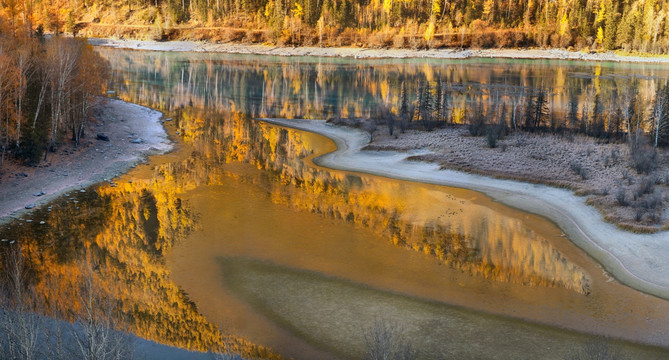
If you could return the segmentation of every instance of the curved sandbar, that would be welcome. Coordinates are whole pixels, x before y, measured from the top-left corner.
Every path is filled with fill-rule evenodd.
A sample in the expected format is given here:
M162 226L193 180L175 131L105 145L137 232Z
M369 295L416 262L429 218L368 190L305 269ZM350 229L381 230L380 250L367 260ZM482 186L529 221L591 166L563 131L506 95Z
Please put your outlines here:
M494 178L451 170L443 170L436 164L406 160L411 154L387 151L373 152L360 150L370 141L369 134L360 130L331 125L323 121L286 119L258 119L265 122L320 134L333 140L337 146L336 151L317 157L314 161L317 165L345 171L361 172L404 180L465 188L481 192L506 205L543 216L556 223L568 238L603 265L617 279L632 288L669 300L669 264L666 260L669 255L669 232L650 234L637 234L626 232L605 221L596 209L586 204L584 198L574 195L571 191L548 186ZM423 154L429 150L420 150Z

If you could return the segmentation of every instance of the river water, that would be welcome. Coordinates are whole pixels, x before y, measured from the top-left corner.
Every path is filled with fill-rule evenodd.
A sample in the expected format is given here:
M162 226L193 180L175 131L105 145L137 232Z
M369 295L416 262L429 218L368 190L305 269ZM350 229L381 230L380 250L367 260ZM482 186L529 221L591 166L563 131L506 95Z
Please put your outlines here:
M475 88L477 93L540 86L554 88L555 108L565 105L560 94L590 86L599 86L603 95L615 87L638 86L643 97L653 93L659 77L669 75L669 69L646 65L494 60L441 61L395 60L356 61L339 59L283 58L213 54L178 54L98 49L112 63L112 88L121 98L165 111L167 132L178 142L175 152L154 158L118 179L115 186L105 184L68 195L1 230L0 237L18 241L35 276L31 279L52 309L77 308L77 282L82 276L82 262L94 262L97 280L120 305L130 330L146 338L201 351L224 343L250 355L268 356L267 348L288 358L362 358L366 337L379 322L394 327L398 336L417 350L419 358L563 358L580 349L595 334L615 337L611 345L633 358L666 358L669 344L669 302L622 286L564 236L560 229L546 219L510 208L473 191L408 182L322 168L311 162L315 156L334 150L334 143L321 136L259 122L253 116L326 118L335 114L369 116L380 103L394 104L402 84L440 79Z

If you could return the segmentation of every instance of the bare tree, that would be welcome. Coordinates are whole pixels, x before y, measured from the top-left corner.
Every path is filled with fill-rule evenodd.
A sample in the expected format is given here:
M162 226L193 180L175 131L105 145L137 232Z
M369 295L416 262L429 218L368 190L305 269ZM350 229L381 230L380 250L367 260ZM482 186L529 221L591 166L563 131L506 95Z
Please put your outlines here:
M37 68L39 88L38 96L38 100L33 119L32 124L33 129L36 127L38 118L45 103L46 95L50 82L50 80L53 75L53 67L51 63L42 58L37 60Z
M100 284L90 260L80 264L83 276L80 288L80 299L82 310L71 329L72 342L75 346L73 352L78 358L86 360L103 360L132 359L134 352L133 337L121 330L117 321L116 307L111 298Z
M0 165L0 171L4 166L5 155L9 145L10 137L10 110L8 104L11 97L11 90L14 88L13 83L13 79L15 76L15 68L13 64L13 59L8 53L7 49L9 46L5 43L4 39L0 39L0 145L2 148L2 153Z
M411 344L404 340L404 332L401 327L390 323L384 320L375 320L373 326L366 331L365 336L366 349L364 358L367 360L410 360L416 358L416 353Z
M2 295L0 330L4 339L0 343L5 347L4 352L11 359L23 359L28 360L41 358L39 344L41 330L45 327L44 317L35 312L35 299L30 287L26 284L27 268L20 246L16 244L6 250L4 256L5 263Z
M517 97L513 97L512 100L512 122L514 129L514 131L517 130L517 118L518 110L523 108L526 98L525 93L525 89L523 86L520 93Z
M47 53L48 61L52 63L54 67L52 74L50 87L51 91L51 121L49 143L48 147L51 151L54 148L60 126L70 114L68 98L72 90L71 86L77 63L80 53L80 48L74 39L68 39L57 37L50 40L47 47ZM45 158L48 151L45 154Z
M632 131L632 126L631 122L634 115L636 96L637 96L636 87L634 84L621 94L620 99L620 114L623 121L625 125L626 136L625 140L629 140L629 137Z
M617 360L626 359L622 355L619 350L612 342L609 338L603 336L599 336L588 340L580 347L575 349L572 353L567 356L566 359L571 360Z
M669 126L669 85L665 85L657 89L653 110L654 136L654 147L658 147L658 143L663 136Z
M23 43L18 45L15 57L15 64L18 77L16 87L16 107L17 111L16 118L16 143L17 149L20 145L21 135L21 127L23 120L23 103L27 90L29 78L33 70L32 44L30 40L24 40Z

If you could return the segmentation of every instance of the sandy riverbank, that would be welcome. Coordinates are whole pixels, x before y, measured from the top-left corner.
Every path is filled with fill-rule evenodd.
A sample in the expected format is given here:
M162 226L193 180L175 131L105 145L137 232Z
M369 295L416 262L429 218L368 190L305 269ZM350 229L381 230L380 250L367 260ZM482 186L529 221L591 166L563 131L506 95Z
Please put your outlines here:
M114 99L101 98L95 109L95 121L91 123L79 147L75 148L70 144L62 144L56 153L49 153L46 161L42 161L37 167L26 167L14 164L5 164L0 179L0 224L29 211L26 207L38 207L71 190L82 188L101 181L109 181L129 169L149 155L163 153L173 148L160 122L162 113L148 108ZM97 133L102 133L109 137L109 141L96 140ZM43 191L45 195L35 196Z
M562 49L437 49L422 50L402 49L375 49L346 47L342 48L310 47L288 47L253 44L227 43L220 44L203 41L168 41L164 42L144 40L136 40L93 38L88 38L89 43L96 46L154 51L187 52L212 52L242 54L253 54L275 56L301 56L342 57L362 59L383 58L427 58L450 59L485 58L536 59L570 60L603 61L649 63L658 63L669 64L669 58L659 57L625 56L618 55L611 52L603 53L592 53L569 51Z
M466 126L455 125L428 131L409 129L402 133L397 132L391 136L383 125L373 132L373 140L363 150L384 150L405 152L414 149L430 149L430 154L416 156L411 159L439 164L444 168L474 173L482 175L571 189L578 195L587 196L588 204L596 207L604 216L606 220L626 230L649 233L669 229L669 208L664 204L648 207L653 199L669 198L669 154L661 148L656 151L656 169L649 174L638 173L633 165L629 146L624 143L603 143L593 138L578 134L556 135L522 132L513 132L498 140L495 148L490 147L485 136L471 136ZM646 148L647 156L653 153L651 148ZM360 127L361 123L352 123Z
M412 161L406 159L411 156L430 154L430 150L418 150L405 153L386 151L371 152L361 150L370 141L368 133L359 130L326 124L324 121L263 119L267 122L317 133L330 138L337 144L338 150L318 158L314 161L322 166L343 170L368 173L400 179L466 188L484 193L497 201L516 208L543 216L555 222L570 239L599 262L620 281L634 288L669 300L669 264L664 260L669 252L669 244L667 232L651 234L632 234L606 222L597 210L586 204L585 198L574 195L571 190L561 189L548 186L494 178L451 170L442 170L438 164Z

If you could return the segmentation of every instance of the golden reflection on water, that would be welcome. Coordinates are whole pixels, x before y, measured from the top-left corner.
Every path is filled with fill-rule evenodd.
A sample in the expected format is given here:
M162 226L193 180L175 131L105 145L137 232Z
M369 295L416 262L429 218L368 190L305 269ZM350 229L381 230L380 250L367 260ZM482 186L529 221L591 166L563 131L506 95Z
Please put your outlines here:
M51 311L76 311L80 261L89 257L97 264L96 276L129 317L128 328L142 337L191 349L203 350L229 343L247 355L269 356L266 350L246 341L272 346L289 355L312 353L317 357L326 356L265 319L225 290L216 257L234 255L270 260L288 266L312 270L378 288L587 331L602 331L638 340L667 343L666 334L649 332L639 315L666 321L668 304L605 281L598 267L560 236L559 230L543 219L504 207L472 191L411 183L319 168L310 161L313 156L333 149L332 143L317 135L267 125L236 113L204 111L189 107L172 113L174 129L183 140L175 153L154 159L155 167L143 167L119 179L116 186L105 185L85 193L77 192L54 203L52 210L38 209L32 216L33 223L15 222L2 232L2 237L18 240L35 276L31 279ZM628 305L643 306L642 314L627 314ZM237 336L220 336L219 328Z
M374 114L379 105L398 113L403 83L411 103L421 84L429 84L434 90L440 82L447 85L446 122L461 123L465 114L479 101L485 109L499 100L510 107L520 99L541 89L548 93L550 110L556 115L552 120L570 128L566 114L574 100L574 108L581 113L586 100L596 94L605 109L619 107L622 94L633 88L639 92L639 112L649 108L657 88L669 74L666 68L658 65L623 63L598 63L554 60L482 59L450 60L442 59L364 60L300 57L275 57L227 54L153 52L98 48L98 52L111 63L114 82L111 88L134 101L169 111L190 106L240 112L259 117L307 118L322 119L336 115L366 117Z
M493 209L477 199L479 195L472 192L447 191L443 188L418 186L408 183L323 169L302 160L310 156L333 150L332 144L317 136L246 120L243 115L233 114L229 120L209 112L181 111L177 120L180 133L186 142L195 146L205 160L202 165L191 164L191 168L216 167L234 160L251 164L263 172L264 181L251 177L244 179L262 186L272 202L298 210L316 213L371 229L378 236L399 245L437 258L447 265L467 273L489 279L535 286L563 287L585 294L589 293L589 279L583 270L571 263L540 234L525 224L523 220Z
M206 175L207 182L187 194L193 207L199 210L201 227L169 254L168 265L176 282L181 284L205 315L217 324L223 324L256 342L269 345L290 357L315 351L291 332L266 319L252 306L237 298L224 284L226 277L217 261L221 258L242 257L264 260L283 266L308 270L381 289L570 328L656 343L667 343L668 304L609 281L598 266L565 238L555 226L544 219L506 207L472 191L406 182L353 173L327 170L314 165L311 160L315 155L333 150L333 144L320 136L247 120L240 114L225 115L187 108L174 116L174 128L196 149L182 167Z
M183 193L193 188L194 182L181 182L176 175L185 171L167 163L155 170L150 178L119 182L116 186L103 186L88 192L73 191L62 198L50 204L50 208L42 208L2 229L2 237L16 241L25 258L38 303L44 313L67 319L81 308L79 293L84 263L90 263L94 269L94 280L112 299L124 315L121 320L126 321L122 326L144 338L193 350L206 351L227 346L249 356L272 357L267 351L242 339L220 334L219 329L198 312L196 306L170 278L169 271L165 266L164 253L193 229L195 218L182 202ZM13 246L3 241L2 246Z

